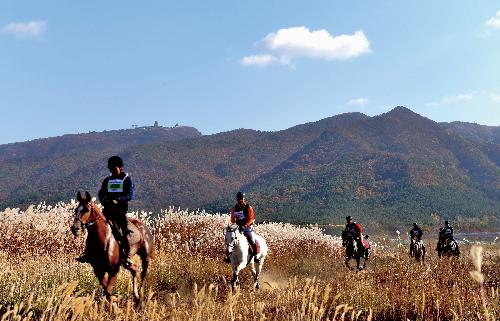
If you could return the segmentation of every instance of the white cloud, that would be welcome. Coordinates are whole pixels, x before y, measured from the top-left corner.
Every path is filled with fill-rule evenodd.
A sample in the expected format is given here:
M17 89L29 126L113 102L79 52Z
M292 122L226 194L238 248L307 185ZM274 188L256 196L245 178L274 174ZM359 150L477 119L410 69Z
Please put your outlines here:
M4 34L13 35L18 37L27 38L41 38L45 32L47 28L47 21L31 21L29 22L13 22L2 28L1 32Z
M323 29L314 31L310 31L307 27L302 26L282 29L268 34L257 44L261 44L264 50L271 54L262 54L248 57L266 57L271 56L277 59L266 58L267 65L273 63L290 64L293 58L304 57L329 60L327 61L335 60L350 59L370 52L370 44L363 31L360 30L351 35L339 35L334 37L327 31Z
M430 107L450 106L459 105L463 105L469 103L469 106L497 106L500 102L500 94L494 92L484 91L471 91L473 92L459 94L455 95L445 96L439 100L430 102L424 105Z
M447 104L456 103L458 102L469 101L473 99L477 93L475 92L469 92L471 93L457 94L459 95L446 96L441 99L442 103Z
M490 98L491 101L498 103L500 103L500 95L496 94L490 94L489 98Z
M496 15L488 20L486 21L486 25L492 27L496 29L500 29L500 11L497 11Z
M328 31L323 29L315 31L310 31L307 27L294 27L286 29L281 29L274 33L268 34L263 40L267 49L283 56L296 57L303 56L315 58L321 58L329 60L338 59L349 59L370 51L370 44L362 31L357 31L352 35L340 35L333 38Z
M270 65L270 64L278 62L278 58L272 55L267 55L261 54L259 55L247 56L242 58L240 62L244 65L248 66L253 65L261 67L264 67Z
M356 105L360 106L368 104L369 100L367 98L361 97L359 98L351 99L348 103L348 105Z
M477 91L472 92L460 94L455 95L445 96L438 101L434 101L426 104L426 106L433 107L439 106L441 105L445 105L463 102L473 100L477 95Z

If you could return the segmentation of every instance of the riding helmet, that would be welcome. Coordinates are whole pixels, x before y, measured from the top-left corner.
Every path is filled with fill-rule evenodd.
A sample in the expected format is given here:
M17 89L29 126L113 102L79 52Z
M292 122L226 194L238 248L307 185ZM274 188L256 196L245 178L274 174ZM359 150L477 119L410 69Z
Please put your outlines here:
M108 168L112 168L117 167L122 168L123 166L123 161L121 158L121 157L115 155L115 156L110 157L108 160Z

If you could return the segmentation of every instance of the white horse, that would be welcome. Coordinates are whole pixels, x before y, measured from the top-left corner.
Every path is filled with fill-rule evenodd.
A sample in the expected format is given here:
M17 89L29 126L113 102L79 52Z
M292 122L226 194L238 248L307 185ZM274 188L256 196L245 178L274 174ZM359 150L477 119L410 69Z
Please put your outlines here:
M249 243L245 235L239 229L237 225L228 225L225 230L225 236L226 250L229 254L230 259L233 272L233 277L231 281L233 289L237 288L238 280L238 276L241 270L242 270L249 264L250 264L254 280L254 287L259 290L259 283L258 278L263 266L264 261L268 252L268 247L266 241L260 236L254 233L254 236L260 247L260 252L256 257L258 261L257 268L255 268L254 261L254 257L249 252Z

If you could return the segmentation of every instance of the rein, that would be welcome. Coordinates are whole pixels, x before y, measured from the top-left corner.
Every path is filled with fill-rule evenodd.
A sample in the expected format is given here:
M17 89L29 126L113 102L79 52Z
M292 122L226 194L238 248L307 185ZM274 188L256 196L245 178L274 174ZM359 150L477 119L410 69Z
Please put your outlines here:
M100 218L100 216L99 215L95 213L95 210L93 205L94 204L90 205L90 209L89 212L90 212L89 216L89 220L86 221L88 222L83 222L83 220L79 217L76 219L81 222L84 227L87 228L95 224Z
M237 228L235 229L228 229L227 228L226 233L230 231L230 232L235 234L235 237L233 238L231 243L226 243L226 246L231 250L228 252L232 252L233 248L238 245L239 241L238 238L239 238L236 231L239 229Z

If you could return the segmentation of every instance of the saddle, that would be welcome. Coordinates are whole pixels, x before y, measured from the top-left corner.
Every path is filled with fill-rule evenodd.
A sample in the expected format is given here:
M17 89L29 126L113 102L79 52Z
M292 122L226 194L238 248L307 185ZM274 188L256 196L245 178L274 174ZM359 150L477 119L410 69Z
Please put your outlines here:
M132 222L130 218L127 218L127 238L128 242L130 245L135 244L141 241L141 234L138 228L134 222ZM119 231L119 227L114 226L110 221L109 224L111 227L116 240L120 243L121 238L120 237L121 232Z

